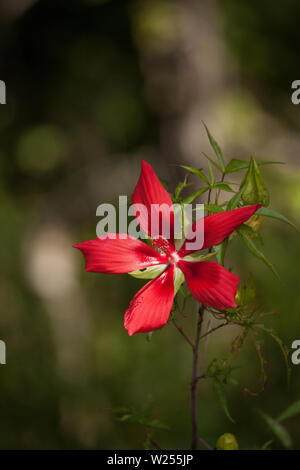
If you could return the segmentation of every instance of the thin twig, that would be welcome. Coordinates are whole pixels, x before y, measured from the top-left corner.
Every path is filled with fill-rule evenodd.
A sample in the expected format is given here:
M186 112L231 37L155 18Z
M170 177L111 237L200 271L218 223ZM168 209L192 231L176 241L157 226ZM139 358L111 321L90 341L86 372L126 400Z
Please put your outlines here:
M214 378L213 376L209 375L202 374L202 375L197 376L196 379L198 381L202 379L210 379Z
M145 434L146 438L153 447L158 450L163 450L158 444L158 443L151 438L148 430L146 426L143 426L143 430Z
M206 337L210 334L219 329L225 326L230 325L230 323L229 322L225 322L221 324L220 324L213 328L209 330L200 337L200 340Z
M208 336L206 333L205 337L204 342L201 353L198 370L198 374L201 375L202 371L205 361L205 357L207 348L208 340ZM210 329L211 321L209 318L207 325L206 331L208 332ZM201 337L200 335L200 339L201 341Z
M214 450L213 447L212 447L202 438L198 436L198 441L204 445L202 446L204 446L208 449L210 450Z
M219 196L220 196L221 188L219 188L216 194L215 203L216 204L218 204ZM222 182L223 182L225 177L225 173L222 173L221 183Z
M191 347L194 352L195 346L185 333L182 328L178 325L174 318L172 318L172 321L174 325L179 332L184 338Z

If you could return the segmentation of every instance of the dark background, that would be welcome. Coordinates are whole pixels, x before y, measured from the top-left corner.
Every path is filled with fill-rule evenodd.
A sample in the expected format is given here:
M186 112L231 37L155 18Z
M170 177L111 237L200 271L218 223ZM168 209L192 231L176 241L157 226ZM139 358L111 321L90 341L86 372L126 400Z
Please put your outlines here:
M131 194L137 181L142 158L151 163L158 174L168 181L172 190L183 174L173 163L182 163L199 167L206 165L201 153L209 149L201 119L205 122L220 144L227 159L255 157L286 162L284 166L265 167L262 171L271 195L271 206L297 223L300 209L300 107L291 103L291 82L300 78L300 3L296 0L272 2L268 0L239 1L73 0L64 1L0 0L0 77L7 85L7 104L0 107L0 216L1 220L0 319L0 338L7 344L7 364L0 367L0 448L41 449L129 449L142 447L144 438L138 425L115 422L113 408L133 405L139 410L152 396L154 416L169 425L170 431L159 431L156 436L163 448L186 448L190 441L188 390L191 371L191 357L189 349L172 325L168 325L147 342L144 334L129 337L123 327L123 315L133 295L143 283L126 275L110 276L85 273L81 256L70 247L73 243L95 237L96 209L101 202L116 202L119 194ZM228 420L212 392L209 380L201 384L199 399L200 435L213 445L223 432L234 432L242 448L253 448L274 437L257 414L257 408L275 417L300 396L300 366L292 366L291 389L287 389L284 361L275 342L264 337L264 349L269 380L265 391L259 398L243 394L244 385L256 389L259 378L258 358L250 341L238 359L237 377L240 385L227 387L229 408L237 424ZM275 328L288 346L300 336L299 264L300 250L298 234L292 228L270 219L263 223L264 253L275 263L284 284L279 283L265 266L246 252L237 239L232 245L229 258L243 280L251 271L257 283L258 294L263 311L275 310L279 314L268 319L267 324ZM208 358L225 355L236 332L230 329L219 331L210 341ZM299 417L287 421L295 449L300 448ZM190 327L195 323L191 304ZM280 448L279 442L274 439L273 448Z

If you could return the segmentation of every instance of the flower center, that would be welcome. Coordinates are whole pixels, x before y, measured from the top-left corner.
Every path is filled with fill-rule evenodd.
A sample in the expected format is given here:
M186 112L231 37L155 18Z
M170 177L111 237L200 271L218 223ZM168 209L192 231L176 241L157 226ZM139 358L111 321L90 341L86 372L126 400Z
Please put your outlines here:
M168 260L170 264L175 264L176 266L177 262L181 259L180 258L177 252L176 251L172 253L169 256L169 260Z

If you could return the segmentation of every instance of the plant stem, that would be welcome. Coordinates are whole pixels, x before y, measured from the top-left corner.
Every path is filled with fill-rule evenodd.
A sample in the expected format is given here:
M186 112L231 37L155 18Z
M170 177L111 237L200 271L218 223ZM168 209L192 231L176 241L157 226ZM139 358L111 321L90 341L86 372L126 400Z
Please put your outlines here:
M199 442L205 447L209 450L214 450L213 447L212 447L202 438L198 437Z
M192 426L192 436L191 449L194 450L197 448L198 436L198 405L197 407L198 383L199 378L198 375L199 353L199 344L201 335L201 331L203 320L205 310L203 305L200 305L198 312L198 316L196 332L195 345L193 352L193 362L192 377L190 386L191 390L191 404Z
M215 204L218 204L219 196L220 196L221 188L219 188L219 190L217 192L215 200ZM225 173L222 173L221 183L222 182L223 182L225 177Z
M188 337L184 332L181 326L179 326L174 318L172 318L172 321L174 325L179 332L184 338L194 351L195 346L194 345Z

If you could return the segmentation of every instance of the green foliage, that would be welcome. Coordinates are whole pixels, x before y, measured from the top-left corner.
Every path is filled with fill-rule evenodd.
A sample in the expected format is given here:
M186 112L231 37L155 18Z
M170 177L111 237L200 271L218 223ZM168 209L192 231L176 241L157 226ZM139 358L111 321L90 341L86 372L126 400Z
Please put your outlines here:
M257 258L264 262L266 265L273 273L277 278L279 278L278 274L275 268L272 263L269 262L265 256L257 247L249 234L249 230L242 226L238 229L238 233L241 239L250 252Z
M273 338L280 348L281 351L284 358L286 368L287 376L287 380L288 388L290 384L291 370L291 368L289 362L289 351L287 347L283 341L273 329L265 327L264 325L257 325L257 327L261 329L265 332L271 337Z
M260 410L259 409L259 413L261 417L272 432L280 442L282 446L288 449L292 447L292 443L290 435L284 426L282 426L279 422Z
M258 450L269 450L269 448L273 442L273 440L269 440L265 442Z
M245 169L249 168L249 166L251 162L239 159L234 158L226 165L225 170L225 174L236 172ZM257 161L257 165L261 165L276 164L284 164L283 162L267 161Z
M227 207L227 211L232 210L236 208L241 198L242 193L244 188L243 189L243 185L228 202Z
M225 172L225 167L223 155L221 150L218 144L214 138L213 138L206 125L204 124L207 134L208 137L211 145L219 161L222 171Z
M205 153L203 151L202 153L208 161L212 163L220 172L221 173L223 173L223 171L220 165Z
M244 179L241 184L240 189L243 188L241 196L242 200L244 204L249 205L261 203L265 206L268 206L270 199L269 193L265 186L258 166L256 162L252 156L251 159L250 164Z
M251 314L254 310L256 303L256 291L253 277L251 274L247 283L242 281L238 290L236 298L236 303L243 313L245 315Z
M300 399L291 405L285 410L275 419L258 409L259 414L267 425L270 430L276 437L283 447L288 449L292 447L292 440L290 435L285 426L282 425L282 422L294 417L300 414Z
M191 167L183 165L179 165L186 170L190 173L196 176L202 180L205 184L209 186L209 181L208 179L201 169L198 169Z
M210 213L215 213L224 212L223 208L220 206L216 204L205 204L204 207L204 209Z
M296 226L291 221L281 214L276 211L265 207L262 207L255 213L259 215L268 217L273 218L286 223L288 224L297 230L298 230Z
M300 414L300 400L298 400L288 407L285 411L281 413L277 419L278 422L281 422L286 420L287 419L294 417L299 414Z
M191 202L208 191L208 198L204 206L208 215L219 213L237 208L258 203L263 205L247 222L243 224L228 238L208 251L209 256L216 256L217 262L224 266L225 256L231 241L237 234L251 254L261 261L278 277L274 266L257 246L256 241L263 245L263 240L260 230L263 217L271 217L295 227L293 223L284 216L273 210L265 207L269 202L269 193L265 186L259 167L269 164L277 164L282 162L261 161L256 162L253 157L248 161L233 159L225 166L222 150L205 125L209 141L217 158L217 162L207 155L209 179L203 171L204 170L182 165L182 168L200 179L205 186L185 198L183 202ZM256 297L256 290L252 274L247 282L241 281L236 297L237 307L219 311L213 308L206 307L215 317L224 321L206 333L211 334L216 330L232 324L243 328L239 335L232 341L229 353L224 359L214 359L203 374L206 378L213 378L213 388L220 404L227 418L234 423L228 407L226 392L226 383L237 384L236 379L231 375L235 368L232 363L241 350L248 335L255 349L260 365L259 388L256 392L244 386L244 391L254 396L263 392L267 381L267 362L264 356L262 332L266 332L278 343L284 356L289 378L290 374L290 368L288 362L288 351L283 342L274 331L265 327L262 323L262 319L266 314L261 312ZM262 413L264 420L273 431L282 444L288 449L291 444L290 437L279 422ZM247 170L237 190L232 189L232 183L224 180L227 174L242 171ZM284 414L282 419L295 413L300 413L300 405L297 403ZM179 184L174 192L177 200L181 192L187 186L185 177L184 182ZM186 256L188 261L202 261L207 258L200 254ZM219 197L221 192L228 193L234 193L230 199L219 204ZM223 175L221 181L216 181L213 166ZM187 297L184 289L180 288L179 292L185 300ZM260 449L267 449L271 441L267 441ZM212 204L213 190L215 194L215 202ZM184 334L182 328L180 333Z
M228 407L226 394L224 384L222 381L217 378L215 378L214 383L214 390L219 401L225 413L229 420L233 423L235 423L234 419L231 416Z
M209 188L207 187L203 188L201 188L201 189L195 192L189 196L185 198L182 202L184 204L188 204L192 203L195 199L203 194L208 191Z
M145 436L144 447L145 449L156 448L160 448L153 439L154 431L159 430L163 430L168 431L169 427L157 419L151 418L153 402L151 397L148 397L147 401L141 409L142 410L136 410L132 407L123 407L112 409L115 416L115 419L121 423L125 423L139 425Z

